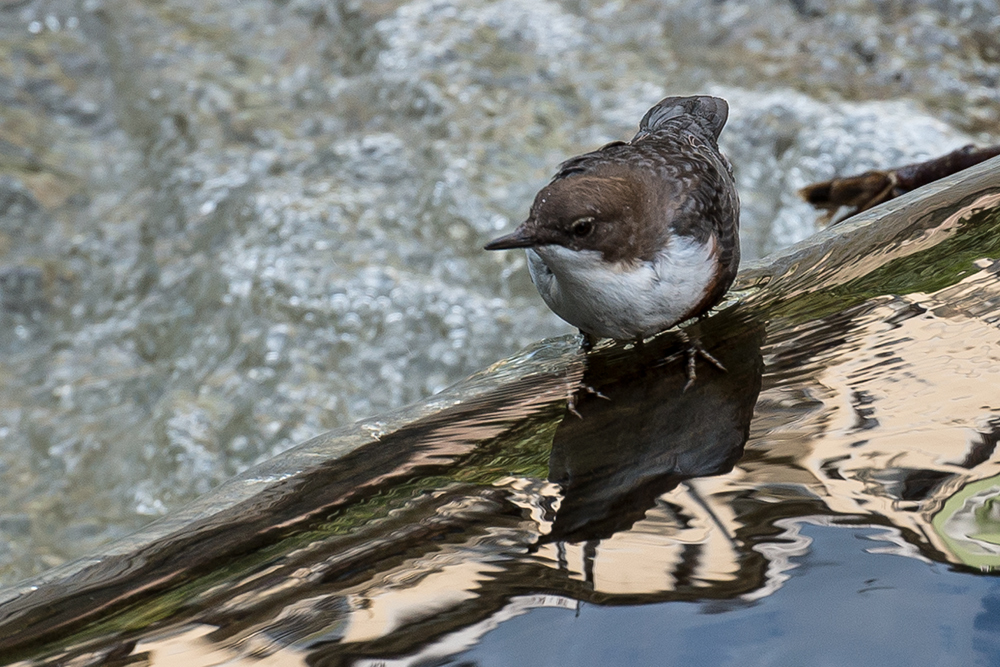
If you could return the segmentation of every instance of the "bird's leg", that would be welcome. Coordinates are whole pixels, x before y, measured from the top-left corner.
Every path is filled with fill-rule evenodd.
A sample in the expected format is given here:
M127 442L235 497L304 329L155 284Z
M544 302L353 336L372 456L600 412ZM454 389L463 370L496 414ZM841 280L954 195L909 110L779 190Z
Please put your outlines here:
M694 383L696 379L696 358L700 355L707 361L725 373L727 370L724 365L704 348L697 337L693 338L683 329L678 329L679 335L687 346L686 354L687 362L687 376L688 380L683 389L686 392Z
M582 419L582 415L576 408L578 397L581 391L609 401L608 397L593 387L585 383L581 380L579 384L567 395L567 410L577 417ZM578 330L581 336L581 348L585 353L591 351L598 340L598 338L582 330Z

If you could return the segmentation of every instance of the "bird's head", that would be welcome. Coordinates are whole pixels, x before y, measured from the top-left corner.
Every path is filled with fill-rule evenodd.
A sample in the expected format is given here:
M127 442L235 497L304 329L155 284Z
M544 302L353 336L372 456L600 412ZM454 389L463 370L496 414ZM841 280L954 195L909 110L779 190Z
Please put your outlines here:
M598 251L606 261L616 262L651 258L666 237L666 227L649 217L657 214L656 205L659 197L646 178L630 170L604 170L609 173L571 175L555 180L537 194L527 219L512 233L493 240L484 247L488 250L496 250L556 245L576 251Z

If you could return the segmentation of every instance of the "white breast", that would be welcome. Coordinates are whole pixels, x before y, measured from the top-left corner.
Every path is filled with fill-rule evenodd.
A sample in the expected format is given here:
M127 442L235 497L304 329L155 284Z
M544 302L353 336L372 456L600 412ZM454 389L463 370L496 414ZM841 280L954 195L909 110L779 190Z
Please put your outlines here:
M626 340L649 336L664 330L691 316L691 311L703 301L718 272L714 237L705 245L689 237L675 235L651 262L608 264L597 251L574 251L558 245L541 246L527 250L529 269L533 281L547 305L559 316L574 326L595 336Z

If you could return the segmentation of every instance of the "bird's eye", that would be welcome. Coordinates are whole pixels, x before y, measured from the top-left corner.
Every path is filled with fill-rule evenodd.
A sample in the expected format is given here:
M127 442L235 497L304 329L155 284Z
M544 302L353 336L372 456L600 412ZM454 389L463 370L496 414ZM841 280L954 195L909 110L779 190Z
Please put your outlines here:
M594 219L590 217L584 217L586 218L581 218L574 221L571 227L571 233L575 236L581 238L590 234L593 228Z

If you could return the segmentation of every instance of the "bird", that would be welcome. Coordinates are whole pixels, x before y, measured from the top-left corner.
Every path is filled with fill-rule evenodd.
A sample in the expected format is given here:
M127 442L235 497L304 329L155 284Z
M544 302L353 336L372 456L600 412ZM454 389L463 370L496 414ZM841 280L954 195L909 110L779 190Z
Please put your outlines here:
M562 162L550 182L536 194L527 218L513 232L486 243L485 250L526 249L530 276L546 305L561 318L581 331L585 349L602 337L620 341L641 341L687 320L705 315L722 300L735 278L739 264L739 200L731 164L718 148L718 138L728 118L729 104L723 99L707 95L664 98L645 113L634 136L629 142L617 141ZM688 362L689 385L694 379L694 354L699 354L721 368L721 364L682 331L682 336L689 343Z

